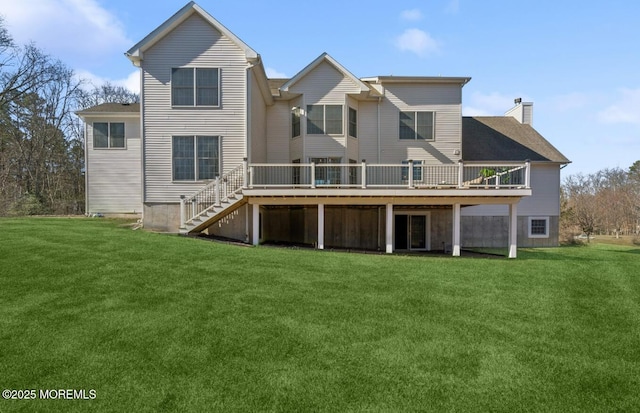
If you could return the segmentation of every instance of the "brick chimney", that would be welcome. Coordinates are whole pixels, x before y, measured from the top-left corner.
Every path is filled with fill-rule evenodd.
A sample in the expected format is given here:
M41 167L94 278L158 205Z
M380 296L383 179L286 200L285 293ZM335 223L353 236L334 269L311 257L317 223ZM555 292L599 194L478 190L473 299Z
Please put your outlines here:
M522 98L518 98L514 100L515 106L506 112L504 116L512 116L521 123L524 124L532 125L533 115L533 102L522 102Z

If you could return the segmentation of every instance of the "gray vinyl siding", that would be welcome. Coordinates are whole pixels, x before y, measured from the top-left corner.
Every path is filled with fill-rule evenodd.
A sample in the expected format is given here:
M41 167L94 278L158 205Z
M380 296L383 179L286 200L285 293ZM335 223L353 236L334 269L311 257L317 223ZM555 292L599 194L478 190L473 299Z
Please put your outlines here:
M523 198L518 205L517 212L519 216L559 216L560 212L560 201L559 197L560 189L560 167L556 164L537 164L532 164L531 177L532 196ZM466 207L461 210L462 216L508 216L508 207L505 205L484 205L482 206Z
M87 140L87 158L86 162L87 180L87 213L119 214L124 213L142 213L141 190L141 170L140 166L141 154L140 123L138 118L121 119L110 117L97 117L95 118L86 118ZM93 122L125 122L125 148L106 149L93 147Z
M347 159L347 111L348 103L347 94L359 93L359 88L352 80L346 77L329 63L323 62L297 83L290 88L290 92L304 94L304 104L305 110L307 105L343 105L343 133L339 135L306 135L306 117L302 121L302 129L304 137L304 160L314 157L341 157L345 163Z
M460 155L454 155L454 150L461 150L461 88L459 84L451 85L421 85L417 84L407 85L390 84L386 86L385 98L381 105L381 163L396 163L406 159L422 160L426 164L452 164L458 161ZM435 140L431 141L409 140L399 140L399 111L430 111L435 112Z
M267 162L272 163L289 163L293 158L289 158L291 137L290 126L291 107L296 105L285 101L278 101L273 105L267 107L267 145L266 150L267 158ZM297 138L293 140L299 140L302 138Z
M267 161L267 139L266 134L267 132L266 105L253 71L250 71L249 74L251 81L249 94L250 98L251 118L250 116L251 150L251 162L262 163Z
M144 53L142 64L144 90L145 178L145 202L179 202L180 195L190 195L202 187L203 182L172 182L172 135L203 135L220 136L221 146L222 171L229 171L241 163L246 154L246 71L247 65L244 53L238 46L215 29L199 16L193 15ZM221 104L219 108L187 107L171 108L171 69L177 67L208 67L220 69Z

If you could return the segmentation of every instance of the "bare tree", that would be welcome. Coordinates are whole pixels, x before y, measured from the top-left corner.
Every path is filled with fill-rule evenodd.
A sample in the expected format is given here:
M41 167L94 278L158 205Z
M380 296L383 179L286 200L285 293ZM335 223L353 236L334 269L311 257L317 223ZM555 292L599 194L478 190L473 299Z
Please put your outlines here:
M614 234L617 238L622 234L637 234L640 228L640 162L636 162L626 171L620 168L606 168L589 175L578 174L567 177L562 187L562 212L563 222L577 227L588 236L596 232Z
M82 90L78 98L78 105L79 109L84 109L104 103L139 103L139 95L122 86L113 85L112 83L107 82L99 86L95 86L90 90Z
M43 53L32 45L23 48L15 47L5 28L0 25L0 51L2 55L0 67L0 214L29 214L65 212L69 210L69 201L77 203L78 198L83 199L83 192L77 193L77 181L82 180L81 167L76 161L77 142L67 139L73 126L73 110L78 102L79 82L73 77L73 72L62 63Z
M583 233L587 235L587 239L590 240L591 236L598 227L599 223L598 206L595 187L590 176L586 176L582 174L578 174L566 177L563 188L567 201L565 213L573 224L577 226Z

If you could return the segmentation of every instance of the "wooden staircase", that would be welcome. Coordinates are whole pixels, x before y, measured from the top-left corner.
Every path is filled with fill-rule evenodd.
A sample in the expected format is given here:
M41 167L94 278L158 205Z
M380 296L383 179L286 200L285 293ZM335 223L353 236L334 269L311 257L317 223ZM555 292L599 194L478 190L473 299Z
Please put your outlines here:
M202 231L247 203L247 199L243 196L242 191L246 186L247 178L247 166L246 162L214 180L194 194L188 197L182 196L180 206L180 234L194 234Z

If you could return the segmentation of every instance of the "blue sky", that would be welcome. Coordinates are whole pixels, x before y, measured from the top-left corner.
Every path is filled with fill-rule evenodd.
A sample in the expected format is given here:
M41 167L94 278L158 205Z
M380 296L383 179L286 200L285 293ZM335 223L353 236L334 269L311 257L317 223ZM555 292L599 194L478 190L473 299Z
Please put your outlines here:
M262 55L265 66L272 76L292 76L322 53L326 51L358 77L381 75L470 76L473 80L463 88L463 114L468 115L500 115L513 106L513 98L534 102L534 127L572 161L562 174L589 173L607 167L627 168L640 157L640 26L640 2L617 0L602 2L543 0L520 2L501 0L345 1L326 0L321 3L301 1L201 0L196 2ZM66 63L80 75L98 83L105 80L137 88L137 71L124 56L124 52L188 2L173 0L0 0L0 11L10 32L19 44L31 41Z

